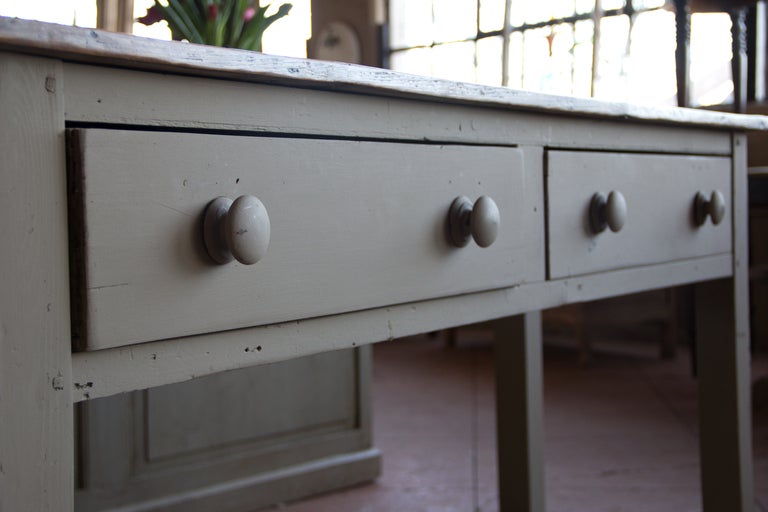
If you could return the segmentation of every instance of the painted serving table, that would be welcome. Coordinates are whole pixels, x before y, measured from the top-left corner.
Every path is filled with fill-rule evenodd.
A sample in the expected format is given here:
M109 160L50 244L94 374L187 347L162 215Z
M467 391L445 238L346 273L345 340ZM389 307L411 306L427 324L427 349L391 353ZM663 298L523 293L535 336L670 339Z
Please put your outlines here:
M745 129L768 129L766 118L667 108L652 108L557 97L408 76L379 69L284 58L0 18L0 232L3 241L0 268L0 510L11 512L73 509L73 402L474 322L495 319L501 509L543 510L541 351L540 310L558 305L695 282L701 408L701 461L705 510L748 511L753 506L749 396Z

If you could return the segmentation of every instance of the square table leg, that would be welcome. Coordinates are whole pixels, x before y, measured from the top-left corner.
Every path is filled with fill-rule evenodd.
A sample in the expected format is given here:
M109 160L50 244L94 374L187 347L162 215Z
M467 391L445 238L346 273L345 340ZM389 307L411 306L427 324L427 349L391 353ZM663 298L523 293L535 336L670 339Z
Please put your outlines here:
M494 353L496 372L498 451L500 508L502 512L513 511L540 512L544 510L543 425L543 396L541 316L539 311L520 315L497 321L494 325L496 339Z

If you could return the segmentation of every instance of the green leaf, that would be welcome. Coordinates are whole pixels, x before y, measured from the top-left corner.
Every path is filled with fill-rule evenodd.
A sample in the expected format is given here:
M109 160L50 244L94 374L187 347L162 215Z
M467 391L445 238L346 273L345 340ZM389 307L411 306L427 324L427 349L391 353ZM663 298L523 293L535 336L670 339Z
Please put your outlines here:
M277 13L264 18L265 11L271 6L268 5L263 8L262 15L260 22L251 35L248 44L248 48L257 51L261 51L262 47L262 40L264 32L275 22L288 14L292 8L292 4L287 3L280 6Z
M271 5L259 7L255 16L247 25L245 30L238 43L238 47L257 51L261 51L263 34L270 25L279 19L287 15L292 8L292 4L282 4L276 13L266 17L266 12Z
M225 1L223 9L220 10L214 23L214 39L208 44L212 44L216 46L224 46L227 26L229 21L232 16L233 9L236 4L232 1Z
M229 29L225 45L229 47L236 47L238 41L242 32L245 23L244 18L244 14L249 5L249 0L237 0L237 7L235 10L234 14L230 19Z
M184 6L179 0L168 0L168 6L169 8L167 12L171 13L172 12L178 20L176 23L180 26L185 27L186 36L189 42L204 44L205 42L200 32L199 27L194 24Z

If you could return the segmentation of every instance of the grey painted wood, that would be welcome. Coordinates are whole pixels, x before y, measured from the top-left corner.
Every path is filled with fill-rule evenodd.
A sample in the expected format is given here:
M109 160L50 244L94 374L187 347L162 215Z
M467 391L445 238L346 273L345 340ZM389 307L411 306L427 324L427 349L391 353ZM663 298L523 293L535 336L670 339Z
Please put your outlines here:
M80 426L82 483L76 494L77 509L83 512L111 509L157 511L181 509L188 511L249 511L279 502L297 500L312 492L327 492L338 487L372 480L378 475L380 454L372 447L369 388L371 347L358 348L296 359L279 364L216 374L193 381L83 403Z
M296 134L317 134L350 138L366 137L376 139L495 144L508 145L512 143L567 148L710 154L730 155L732 142L726 133L700 128L629 124L619 121L574 118L565 123L558 117L539 113L517 112L377 96L343 94L338 92L279 87L240 81L181 76L65 63L67 122L101 123Z
M0 152L2 159L0 178L0 236L3 246L0 256L0 282L4 291L0 295L0 511L72 511L74 485L68 281L66 183L64 171L63 116L61 66L59 62L40 58L29 58L0 53Z
M543 214L541 187L534 164L524 167L521 149L500 147L448 146L105 130L77 130L82 146L85 227L87 326L85 336L87 349L100 349L179 336L261 325L519 284L544 279L539 228ZM200 218L207 204L217 196L236 197L243 194L256 195L265 205L271 221L271 240L265 258L253 265L214 265L201 247ZM474 198L488 193L502 206L498 239L490 248L452 247L445 232L450 203L460 194Z
M702 493L705 512L727 510L748 512L754 510L753 483L749 348L749 325L748 310L739 312L733 298L735 289L748 283L736 284L729 279L699 284L696 288L696 334L699 393L699 419Z
M174 339L111 349L73 354L73 391L76 402L186 380L217 372L280 361L326 351L352 347L440 329L479 322L559 305L731 276L734 262L729 254L656 266L634 268L566 279L520 285L515 287L363 311L254 328Z
M734 215L732 219L733 225L734 266L732 279L704 283L696 286L696 335L699 381L700 408L699 413L703 503L705 512L723 510L750 511L754 508L752 451L750 351L748 236L747 213L746 136L737 133L734 137L733 178Z
M746 258L745 137L731 133L744 128L768 129L767 118L603 103L420 78L374 69L143 40L93 31L0 18L0 48L19 54L3 58L0 95L4 124L0 143L11 168L2 177L3 236L23 249L0 255L7 290L0 300L2 456L0 505L15 510L70 510L72 505L71 398L78 401L432 330L630 292L722 278L723 282L701 287L702 405L702 469L706 510L750 506ZM656 227L671 244L646 253L644 248L667 243L643 231L616 256L619 269L605 253L575 270L563 264L553 244L563 236L581 237L562 249L583 248L579 208L567 210L576 227L559 236L553 209L545 226L543 200L560 208L593 173L583 165L569 194L553 193L552 162L572 148L574 162L594 159L598 168L614 157L622 170L600 176L602 184L627 185L627 222L616 236L632 233L634 219L650 219L659 210L686 203L666 200L687 186L721 188L730 207L721 226L693 234L666 217ZM104 137L99 172L86 174L86 197L98 205L101 232L90 218L87 237L78 241L98 258L87 259L89 282L73 279L99 297L98 326L100 347L194 333L207 333L73 355L70 388L63 141L65 120L78 127L120 125L137 131L118 141ZM292 234L268 252L287 278L253 284L237 298L236 267L202 267L195 218L212 195L233 192L253 179L296 194L291 202L263 201L290 228L273 231ZM440 225L454 195L488 193L498 202L505 230L489 249L449 252ZM525 458L501 460L503 469L518 466L527 508L538 508L537 445L528 426L528 446L519 434L512 446L528 452ZM535 404L512 400L524 416L509 420L518 426L536 424ZM180 97L164 107L139 95L165 87ZM213 286L216 270L229 282L202 309L200 296ZM657 163L673 187L647 190ZM203 133L147 134L141 127L195 130ZM567 277L548 279L543 269L547 257L553 270L565 268ZM285 161L305 163L314 173L291 173ZM255 480L246 479L226 484L236 496ZM510 390L512 396L528 397L536 388L529 379L525 389ZM100 84L93 64L124 69L105 73ZM21 54L42 54L77 64L41 60ZM215 509L208 487L195 495ZM69 219L73 234L83 230L79 217ZM252 171L230 173L235 160ZM295 181L284 189L277 173ZM183 502L164 503L171 509L185 509ZM636 202L634 191L653 200ZM313 301L296 305L308 292ZM174 286L153 288L152 280ZM123 102L110 89L126 92ZM61 94L61 87L85 91ZM647 204L638 218L635 204Z
M562 97L501 88L407 75L386 70L348 64L279 57L258 53L191 44L153 40L87 29L44 24L37 22L0 17L0 48L14 48L22 46L28 51L84 62L91 62L128 67L225 77L237 77L251 81L346 91L354 90L373 94L438 100L442 102L477 103L502 109L509 108L631 120L656 121L669 124L693 124L733 128L768 129L768 120L754 116L736 116L724 113L653 106L631 105L568 97Z
M726 212L726 220L716 226L709 222L699 227L694 221L694 205L697 192L719 190L727 199L727 208L731 210L731 160L719 157L671 156L584 152L549 151L547 173L548 195L548 237L549 277L559 278L633 266L731 252L730 214ZM626 222L618 233L607 229L597 235L589 224L590 203L595 192L607 195L611 191L619 191L626 199Z
M543 392L541 314L537 311L516 316L494 322L495 341L494 348L494 358L496 378L497 424L500 510L507 511L544 512L545 506L543 451Z
M581 119L574 119L569 123L553 123L553 118L536 114L503 112L443 104L438 108L428 103L409 100L346 95L326 91L300 90L230 81L171 76L157 73L143 73L73 64L66 64L67 76L73 87L67 91L68 121L129 124L168 125L188 127L297 133L319 133L338 136L417 140L477 142L490 144L533 143L564 147L605 147L606 137L610 137L612 145L631 150L686 152L713 154L730 154L730 139L721 133L704 130L687 130L656 126L628 126L622 123ZM210 96L212 87L219 91L214 102L195 101L201 94ZM281 105L284 100L296 105L287 111Z

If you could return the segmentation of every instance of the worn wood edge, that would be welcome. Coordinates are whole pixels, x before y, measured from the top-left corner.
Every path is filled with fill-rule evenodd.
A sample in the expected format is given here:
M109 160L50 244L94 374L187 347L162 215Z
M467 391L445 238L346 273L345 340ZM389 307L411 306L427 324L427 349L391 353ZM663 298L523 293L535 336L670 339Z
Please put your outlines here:
M442 102L478 104L515 109L666 123L759 130L768 130L768 118L754 115L744 115L670 107L647 106L552 95L417 76L366 66L275 56L253 52L177 42L162 41L86 28L70 27L14 18L0 17L0 49L33 53L70 60L180 73L192 73L257 82L376 94L397 97L428 98Z
M73 354L73 393L75 402L141 389L188 380L218 372L271 363L333 350L353 347L439 329L474 323L566 304L731 276L733 259L730 253L661 265L641 267L553 281L525 284L508 288L343 314L264 326Z

